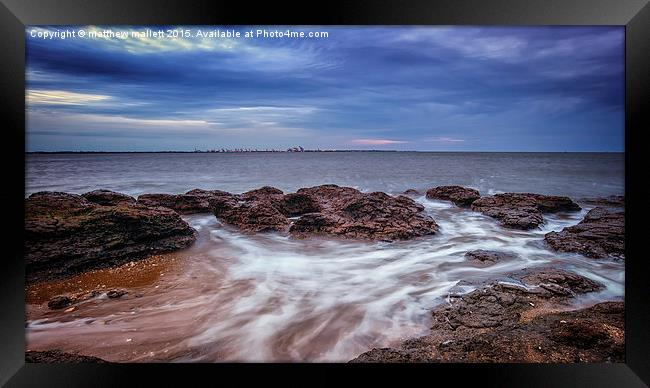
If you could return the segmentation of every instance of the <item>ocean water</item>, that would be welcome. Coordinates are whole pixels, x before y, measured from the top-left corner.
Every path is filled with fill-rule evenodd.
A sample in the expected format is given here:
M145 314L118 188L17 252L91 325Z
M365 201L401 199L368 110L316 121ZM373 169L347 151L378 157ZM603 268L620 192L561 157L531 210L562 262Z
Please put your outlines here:
M143 154L29 154L26 158L26 194L44 190L51 190L81 193L95 189L104 188L135 195L146 193L181 193L195 188L218 189L237 193L268 185L287 191L294 191L299 188L329 183L354 187L364 191L380 191L395 193L411 188L422 190L435 186L453 184L473 187L485 194L508 191L566 195L574 197L620 195L624 190L624 155L620 153L435 153L413 152L335 152L331 153L247 153L229 154L209 153Z
M401 340L427 333L430 309L446 301L449 294L469 292L482 282L522 268L549 266L574 271L604 284L604 291L577 297L572 303L575 308L606 300L618 300L624 297L624 262L619 260L586 258L577 254L552 252L543 243L543 234L578 223L591 207L585 204L580 212L545 215L546 221L538 230L522 231L503 229L496 220L443 201L427 200L423 195L415 198L440 225L439 234L404 242L365 242L319 238L296 240L277 234L244 235L207 213L183 217L198 231L198 240L191 248L171 254L182 259L182 270L164 274L154 287L138 290L143 297L112 301L93 299L80 304L76 315L53 311L26 323L28 349L59 349L84 353L122 362L317 361L347 361L372 348L397 345ZM408 188L424 189L443 184L459 184L477 188L484 194L512 191L567 195L575 198L623 194L623 154L324 153L320 154L188 154L28 155L27 193L44 190L56 190L79 193L98 188L107 188L135 195L146 192L180 193L196 187L240 192L269 184L286 191L327 182L352 186L364 191L400 192ZM516 254L517 259L477 269L465 260L465 252L475 249L499 250Z

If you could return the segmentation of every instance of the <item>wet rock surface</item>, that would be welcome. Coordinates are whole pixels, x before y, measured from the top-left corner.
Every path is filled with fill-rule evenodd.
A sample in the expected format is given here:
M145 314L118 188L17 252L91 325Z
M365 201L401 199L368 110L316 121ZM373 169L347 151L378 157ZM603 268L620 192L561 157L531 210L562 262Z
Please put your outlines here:
M418 190L414 189L407 189L401 194L412 197L420 196L421 194Z
M122 203L129 204L133 204L137 201L133 197L120 193L109 190L95 190L81 195L89 201L100 205L109 206L117 205Z
M278 210L288 217L295 217L310 213L320 212L321 210L319 203L310 196L302 193L293 193L282 196L283 197L278 205Z
M625 196L609 196L607 197L601 197L583 198L578 201L588 205L592 205L600 207L617 208L625 208Z
M393 197L381 192L376 192L365 194L351 188L324 186L314 188L300 189L297 193L311 196L320 206L322 210L316 213L308 213L293 223L290 229L291 236L302 238L314 235L331 235L349 238L394 241L403 240L433 234L438 231L438 226L433 219L424 213L424 207L406 196Z
M122 289L112 289L107 292L107 297L111 299L114 299L119 298L129 293L126 290Z
M544 239L548 246L557 251L579 253L591 258L617 257L623 259L625 244L625 215L624 210L616 210L600 207L596 207L588 212L582 221L576 225L565 228L559 232L551 232L546 234Z
M111 266L157 253L173 251L189 246L195 239L195 231L174 211L163 208L153 208L129 202L121 202L111 206L99 205L79 195L55 192L39 192L31 195L25 202L25 254L26 272L28 281L39 281L64 277L87 270Z
M577 295L601 290L603 285L571 272L550 268L524 270L511 274L508 281L498 280L464 295L450 295L449 303L441 305L432 311L432 324L430 334L405 341L397 348L374 349L355 358L352 362L619 362L624 360L624 302L603 302L587 308L575 310L569 302Z
M480 198L480 194L478 190L473 189L460 186L440 186L427 190L426 197L430 199L434 199L450 201L461 207L468 207L475 201Z
M499 220L503 226L516 229L526 230L535 228L544 222L543 213L551 213L565 211L580 211L580 206L567 197L555 196L548 196L539 194L525 193L504 193L478 199L473 202L471 206L472 210L477 211Z
M288 228L290 223L287 217L279 211L273 202L253 199L248 201L242 200L237 197L223 197L211 199L210 203L213 214L222 222L235 226L244 232L267 232L271 231L280 232L285 232Z
M74 303L74 301L71 297L67 296L57 296L48 301L48 308L55 310L58 309L62 309L68 307L72 304Z
M28 363L109 363L107 361L97 357L83 355L70 353L57 350L49 350L47 351L26 351L25 356L25 361Z
M496 264L501 262L513 260L513 259L518 258L516 254L506 252L483 250L474 250L472 251L468 251L465 255L466 259L474 264L478 266L488 266Z
M295 193L285 194L280 190L270 187L265 187L238 195L211 199L210 203L214 214L221 221L233 225L246 232L256 232L273 231L287 233L296 238L304 238L315 235L329 235L349 238L379 240L402 240L435 233L439 228L432 218L424 214L424 207L407 197L403 196L393 197L381 192L366 194L352 188L333 185L325 185L307 188L301 188ZM290 218L300 217L292 222Z
M193 189L184 194L143 194L138 197L138 203L151 207L165 207L176 211L181 214L210 213L211 209L209 204L210 198L229 197L233 196L232 194L218 190L211 190Z

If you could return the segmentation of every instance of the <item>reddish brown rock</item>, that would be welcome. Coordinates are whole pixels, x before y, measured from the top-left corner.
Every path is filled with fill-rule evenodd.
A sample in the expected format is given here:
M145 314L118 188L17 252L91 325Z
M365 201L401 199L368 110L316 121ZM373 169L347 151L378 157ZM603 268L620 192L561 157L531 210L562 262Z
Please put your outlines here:
M489 216L500 220L502 225L506 227L518 229L532 229L537 227L544 222L543 213L547 213L563 211L577 211L581 208L568 197L550 196L527 193L504 193L478 199L473 202L471 206L472 210L480 212Z
M26 351L25 356L25 362L30 363L109 363L107 361L97 357L83 355L70 353L57 350L49 350L47 351Z
M345 206L349 202L360 198L364 196L364 194L358 190L350 187L343 187L331 184L323 185L299 189L296 193L307 195L314 199L319 204L323 211L338 210Z
M474 264L482 267L487 266L493 265L500 262L513 260L518 256L511 253L505 252L482 250L474 250L466 253L465 256L468 260Z
M583 198L578 202L590 205L594 205L599 207L618 208L625 208L625 196L609 196L607 197L601 197Z
M107 292L107 297L111 299L114 299L119 298L129 293L126 290L122 289L112 289Z
M102 190L96 190L82 194L82 196L91 202L101 205L108 206L112 206L123 203L132 204L136 202L135 198L127 195L109 190L100 189Z
M424 207L406 196L392 197L384 193L378 192L364 194L357 191L326 188L326 194L310 192L320 203L323 210L319 213L313 213L304 215L291 226L290 232L293 237L301 238L321 234L339 236L349 238L393 241L398 240L404 240L437 233L438 226L432 218L423 213ZM341 193L350 200L346 202L334 195L335 190Z
M429 335L404 341L399 347L374 349L359 356L351 362L618 362L624 361L624 308L622 302L607 302L583 309L573 310L569 301L577 294L601 290L603 286L579 275L564 271L549 268L540 270L527 270L512 274L513 281L521 284L495 282L464 295L457 295L432 311L433 324ZM550 291L543 287L551 285L567 290L561 293Z
M288 228L290 223L287 217L278 210L274 203L266 200L257 200L253 199L249 201L242 200L237 197L218 197L210 199L210 205L213 213L220 221L237 227L244 232L285 232Z
M193 189L184 194L143 194L138 197L138 203L151 207L165 207L176 211L182 214L205 213L210 213L211 211L209 200L216 197L229 197L233 194L218 190L211 190Z
M91 202L79 195L54 192L39 192L31 195L25 202L25 251L24 256L28 280L37 281L69 276L86 270L111 266L153 254L176 250L189 246L195 239L195 231L174 211L163 208L151 208L140 204L120 203L114 206L104 206Z
M283 191L273 187L265 186L258 189L251 190L242 194L241 193L239 197L243 200L248 201L268 201L273 202L282 200L284 195Z
M318 212L322 210L322 209L318 202L308 195L299 193L292 193L283 196L281 200L279 200L276 207L287 217L293 217L300 216L304 214Z
M574 226L568 227L559 232L551 232L546 234L544 240L554 250L565 252L576 252L592 258L603 258L609 256L623 258L625 250L625 214L623 210L614 210L598 207L589 211L581 222Z
M577 211L582 210L580 206L568 197L562 196L552 196L537 194L523 194L529 196L535 199L537 209L543 213L567 212L568 211Z
M420 196L421 194L418 190L412 189L407 189L401 194L412 197Z
M430 199L435 199L451 201L458 206L463 207L468 207L475 201L480 198L479 191L473 189L460 186L440 186L427 190L426 197Z
M305 238L314 235L330 235L351 238L379 240L395 240L406 239L435 233L438 228L434 220L423 213L424 207L404 196L393 197L381 192L365 194L353 188L330 185L324 185L308 188L303 188L294 193L286 194L270 186L229 197L212 198L210 202L213 213L222 222L233 225L247 232L261 232L265 231L288 232L294 237ZM289 218L300 217L292 223Z
M52 298L52 299L48 301L48 308L53 309L62 309L67 307L74 303L74 301L71 297L64 295L60 296L56 296Z

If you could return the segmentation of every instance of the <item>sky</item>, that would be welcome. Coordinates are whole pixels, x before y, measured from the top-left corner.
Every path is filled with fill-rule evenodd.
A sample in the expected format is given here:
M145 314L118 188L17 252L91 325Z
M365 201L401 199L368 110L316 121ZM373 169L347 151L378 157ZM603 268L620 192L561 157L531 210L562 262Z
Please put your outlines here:
M355 149L441 151L587 151L624 152L624 27L476 27L456 26L352 27L238 27L240 38L195 36L200 32L227 31L233 27L204 26L148 27L152 30L189 29L190 38L166 38L131 36L146 31L146 26L27 27L26 32L26 85L27 151L153 151L233 148L282 149L299 146L309 149ZM287 31L327 32L328 37L310 38L244 37L248 30ZM43 38L43 34L65 30L86 32L86 36ZM126 33L129 37L88 36L108 30Z

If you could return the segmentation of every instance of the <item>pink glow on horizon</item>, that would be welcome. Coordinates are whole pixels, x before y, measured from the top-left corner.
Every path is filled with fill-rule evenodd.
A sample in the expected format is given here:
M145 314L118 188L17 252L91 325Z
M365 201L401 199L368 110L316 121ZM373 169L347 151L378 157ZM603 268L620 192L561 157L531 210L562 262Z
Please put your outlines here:
M384 139L355 139L349 142L353 144L364 145L384 145L399 144L408 143L405 141L396 140Z

